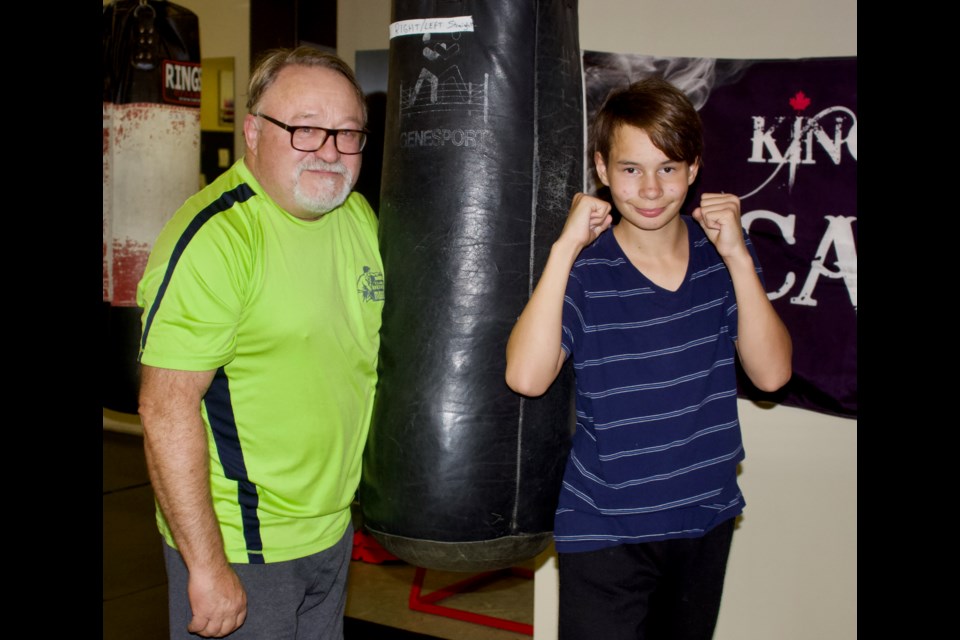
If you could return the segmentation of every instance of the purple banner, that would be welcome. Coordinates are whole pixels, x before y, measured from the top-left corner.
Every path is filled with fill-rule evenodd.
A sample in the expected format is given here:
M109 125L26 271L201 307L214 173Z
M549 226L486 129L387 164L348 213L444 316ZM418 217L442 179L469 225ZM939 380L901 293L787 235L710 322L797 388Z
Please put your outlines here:
M736 193L742 200L743 223L756 247L763 268L767 293L790 332L794 343L793 378L783 390L772 395L759 392L741 375L741 395L750 399L776 402L836 415L857 417L857 58L777 60L733 60L690 58L657 58L648 56L583 52L588 114L590 121L610 90L653 74L662 75L686 92L702 115L705 131L705 151L702 169L686 207L689 214L703 191Z

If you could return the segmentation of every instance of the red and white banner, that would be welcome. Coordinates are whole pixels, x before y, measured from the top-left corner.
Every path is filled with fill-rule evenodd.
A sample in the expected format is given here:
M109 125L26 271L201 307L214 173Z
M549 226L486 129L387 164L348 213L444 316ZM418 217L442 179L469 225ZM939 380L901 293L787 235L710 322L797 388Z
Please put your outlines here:
M170 216L199 188L201 64L199 46L199 27L196 14L171 2L116 0L103 8L104 49L103 142L103 301L118 307L136 307L135 291L155 239Z

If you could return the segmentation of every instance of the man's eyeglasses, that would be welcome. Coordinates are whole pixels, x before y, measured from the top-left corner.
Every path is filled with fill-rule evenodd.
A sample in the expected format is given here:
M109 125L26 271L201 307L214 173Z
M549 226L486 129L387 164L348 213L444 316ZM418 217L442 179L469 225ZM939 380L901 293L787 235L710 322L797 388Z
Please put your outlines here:
M331 135L334 139L334 145L341 154L352 155L361 153L367 140L367 132L363 130L347 129L330 129L313 126L292 126L261 113L256 113L255 116L260 117L282 128L291 134L291 144L294 149L305 152L314 152L321 148Z

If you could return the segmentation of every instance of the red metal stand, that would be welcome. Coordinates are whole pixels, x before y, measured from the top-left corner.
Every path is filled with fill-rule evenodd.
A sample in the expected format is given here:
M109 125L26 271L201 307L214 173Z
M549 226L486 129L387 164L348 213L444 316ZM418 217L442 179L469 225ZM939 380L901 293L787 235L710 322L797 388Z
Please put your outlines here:
M421 592L426 569L417 567L409 598L409 606L411 610L419 611L532 636L533 632L533 625L444 606L435 603L457 594L471 591L486 585L499 579L511 576L533 579L533 570L515 567L477 574L466 579L422 596Z

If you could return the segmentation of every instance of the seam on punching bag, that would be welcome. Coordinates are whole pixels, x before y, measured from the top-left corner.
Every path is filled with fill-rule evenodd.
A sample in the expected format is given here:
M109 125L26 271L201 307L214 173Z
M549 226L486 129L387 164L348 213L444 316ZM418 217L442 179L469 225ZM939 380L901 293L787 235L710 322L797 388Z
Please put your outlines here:
M580 81L581 97L581 103L580 101L581 113L582 147L581 156L581 178L580 191L584 193L591 193L588 184L589 164L588 159L590 155L589 150L589 129L587 121L588 117L588 113L586 91L586 81ZM578 57L579 67L579 78L584 79L584 64L582 51Z
M517 436L518 440L516 454L517 452L516 461L515 492L511 517L511 531L516 531L518 524L518 514L520 495L521 451L522 437L526 398L520 395Z
M540 180L539 145L539 62L538 53L540 33L539 26L540 10L539 3L535 3L534 32L536 36L534 42L533 64L534 68L533 97L533 143L531 203L531 217L529 247L528 289L528 301L532 294L535 264L535 258L537 210ZM518 512L519 508L522 465L522 453L524 422L524 410L526 399L521 396L518 418L516 457L515 466L515 491L511 521L511 529L515 530L518 525Z

